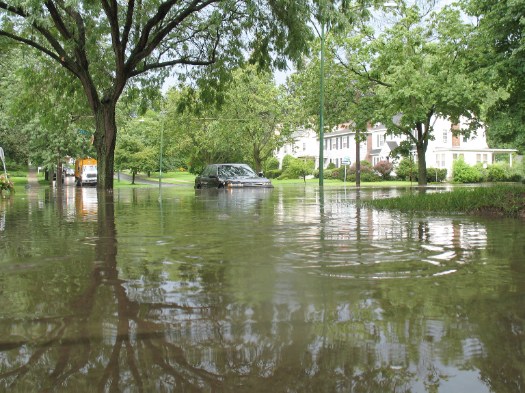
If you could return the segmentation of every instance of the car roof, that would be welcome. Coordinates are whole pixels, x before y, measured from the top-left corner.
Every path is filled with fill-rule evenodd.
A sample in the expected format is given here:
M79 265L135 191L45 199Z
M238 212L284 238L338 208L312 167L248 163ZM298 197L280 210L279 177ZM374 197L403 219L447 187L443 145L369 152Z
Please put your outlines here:
M247 164L241 163L218 163L214 164L210 164L210 165L217 166L226 166L224 165L233 166L248 166Z

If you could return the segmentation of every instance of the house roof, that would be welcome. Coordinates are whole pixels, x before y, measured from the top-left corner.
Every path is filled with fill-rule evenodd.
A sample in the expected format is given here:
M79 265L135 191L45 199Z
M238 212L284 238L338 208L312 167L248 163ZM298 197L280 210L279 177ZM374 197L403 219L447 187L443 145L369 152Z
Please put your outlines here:
M325 138L335 137L347 135L355 135L356 133L356 131L355 130L346 128L341 128L343 129L338 129L335 131L328 133L326 133L324 134ZM361 134L365 134L363 135L369 134L368 130L367 132L361 132Z
M391 151L398 147L399 146L397 142L395 141L387 141L386 143L388 147L389 147Z
M446 152L446 151L453 152L480 152L503 153L511 153L519 151L516 149L510 149L488 148L473 148L455 147L449 148L451 147L437 147L433 150L435 151Z

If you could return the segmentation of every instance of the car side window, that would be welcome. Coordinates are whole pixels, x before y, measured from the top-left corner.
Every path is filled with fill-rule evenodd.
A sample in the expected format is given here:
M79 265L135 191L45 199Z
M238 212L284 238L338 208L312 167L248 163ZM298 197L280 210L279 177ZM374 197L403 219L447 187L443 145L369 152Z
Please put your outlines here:
M206 167L201 176L206 177L210 177L216 174L216 167L214 166L210 166Z

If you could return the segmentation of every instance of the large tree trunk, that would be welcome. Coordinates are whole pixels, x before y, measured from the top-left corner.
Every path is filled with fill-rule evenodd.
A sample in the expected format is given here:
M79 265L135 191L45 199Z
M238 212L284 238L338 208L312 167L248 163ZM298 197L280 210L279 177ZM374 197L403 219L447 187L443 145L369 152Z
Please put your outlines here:
M253 156L254 160L255 168L256 173L261 173L262 171L262 160L259 147L255 144L254 143L253 150Z
M416 124L417 136L417 141L416 146L418 158L418 186L427 186L427 173L426 156L426 152L428 144L428 140L430 121L433 112L432 111L428 114L426 123L424 124L420 122Z
M427 178L426 155L426 148L425 146L418 143L416 146L417 150L418 160L418 185L421 186L426 186L427 184Z
M97 188L107 190L113 189L114 165L114 155L117 131L115 114L116 100L109 100L104 102L95 109L95 118L96 128L94 142L97 153Z

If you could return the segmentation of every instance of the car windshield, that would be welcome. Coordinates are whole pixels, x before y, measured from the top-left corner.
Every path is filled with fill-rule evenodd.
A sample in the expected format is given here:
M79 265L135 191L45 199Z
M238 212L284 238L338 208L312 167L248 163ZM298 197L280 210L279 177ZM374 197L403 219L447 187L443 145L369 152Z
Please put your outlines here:
M218 168L219 177L233 178L238 177L253 177L257 175L249 167L243 166L223 165Z

